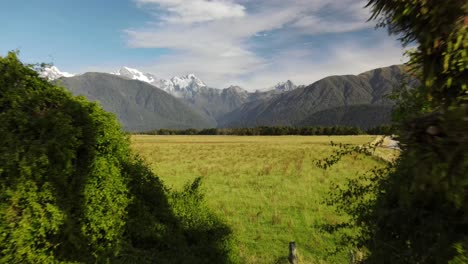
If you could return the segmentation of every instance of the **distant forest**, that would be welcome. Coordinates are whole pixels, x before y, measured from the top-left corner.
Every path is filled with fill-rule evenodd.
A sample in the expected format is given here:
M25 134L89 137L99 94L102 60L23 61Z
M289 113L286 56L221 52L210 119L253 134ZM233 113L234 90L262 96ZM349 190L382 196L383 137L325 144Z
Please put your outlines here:
M263 126L251 128L218 128L196 129L193 128L180 130L178 129L159 129L143 132L134 133L134 134L157 135L228 135L251 136L269 136L292 135L304 135L302 136L318 135L389 135L394 133L395 129L393 126L387 125L382 125L367 130L363 130L357 127L341 126L336 126L324 127L320 126L306 127L271 126Z

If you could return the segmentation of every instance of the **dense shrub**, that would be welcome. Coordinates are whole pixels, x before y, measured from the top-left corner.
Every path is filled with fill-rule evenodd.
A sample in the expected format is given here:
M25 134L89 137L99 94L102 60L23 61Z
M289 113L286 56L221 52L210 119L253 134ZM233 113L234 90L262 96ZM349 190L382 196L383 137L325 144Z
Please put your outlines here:
M203 201L196 195L180 195L164 188L160 181L143 162L131 154L127 137L122 131L114 116L106 112L97 104L88 102L82 97L73 97L63 89L55 86L40 78L32 67L23 65L18 59L16 54L11 52L5 57L0 57L0 263L105 262L123 262L135 260L139 263L183 262L200 263L207 259L220 263L229 262L230 230L204 206ZM179 204L191 202L192 207L181 208ZM185 193L196 194L198 189L194 187Z
M401 156L384 170L378 170L358 181L350 181L346 189L337 188L331 201L336 204L340 211L348 213L351 217L349 222L339 224L333 229L352 228L360 230L360 234L357 239L347 238L352 245L366 249L370 252L364 261L369 263L466 263L468 256L468 137L468 19L468 3L463 0L369 0L369 5L372 9L374 18L379 18L382 25L388 27L390 33L398 35L404 44L415 43L418 47L410 53L409 72L420 80L419 85L411 89L401 89L399 101L395 113L398 123L398 134L402 150Z

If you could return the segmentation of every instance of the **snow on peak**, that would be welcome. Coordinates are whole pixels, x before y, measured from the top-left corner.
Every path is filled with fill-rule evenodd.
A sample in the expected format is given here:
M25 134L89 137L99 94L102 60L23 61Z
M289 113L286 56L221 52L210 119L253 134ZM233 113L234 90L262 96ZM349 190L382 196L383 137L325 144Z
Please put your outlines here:
M48 67L44 68L42 72L40 72L40 76L49 80L54 80L63 77L72 77L76 75L74 74L60 71L56 66L50 66L52 67Z
M171 80L175 87L179 89L180 90L187 90L187 89L191 90L202 87L206 87L206 84L193 74L187 74L186 76L180 77L174 76L176 77L171 78Z
M144 73L136 69L123 66L125 67L120 68L117 72L111 73L113 74L121 76L125 78L142 81L145 82L152 84L156 81L156 78L152 75L148 73Z
M176 76L170 79L158 79L153 75L149 73L144 73L136 69L128 67L122 67L116 72L110 73L112 74L124 77L124 78L142 81L148 83L177 97L185 97L183 98L194 96L201 88L206 87L206 84L198 78L195 74L191 73L181 77Z

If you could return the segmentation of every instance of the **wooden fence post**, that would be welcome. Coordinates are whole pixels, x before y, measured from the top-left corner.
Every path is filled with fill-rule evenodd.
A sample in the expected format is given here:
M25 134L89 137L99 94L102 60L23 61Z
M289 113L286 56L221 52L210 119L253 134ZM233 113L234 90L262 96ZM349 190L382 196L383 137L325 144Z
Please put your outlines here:
M289 255L288 259L291 264L298 264L298 258L297 254L296 243L294 242L290 242L289 245Z

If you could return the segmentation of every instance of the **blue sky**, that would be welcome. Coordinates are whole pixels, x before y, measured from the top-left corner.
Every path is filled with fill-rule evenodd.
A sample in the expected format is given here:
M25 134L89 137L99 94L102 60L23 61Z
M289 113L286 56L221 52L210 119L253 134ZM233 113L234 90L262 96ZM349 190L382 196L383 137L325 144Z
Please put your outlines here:
M299 84L307 84L329 75L340 74L355 74L378 67L386 66L403 62L402 49L395 37L389 37L384 29L374 30L375 22L366 23L370 11L363 8L366 2L359 0L116 0L109 1L97 0L44 0L40 1L22 0L0 0L0 19L1 27L0 55L10 50L19 49L23 60L27 62L50 62L64 71L78 73L89 71L114 71L123 66L135 67L163 78L190 73L194 73L211 86L220 88L235 84L251 90L265 88L289 79Z

